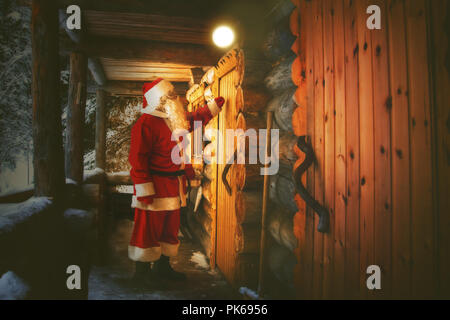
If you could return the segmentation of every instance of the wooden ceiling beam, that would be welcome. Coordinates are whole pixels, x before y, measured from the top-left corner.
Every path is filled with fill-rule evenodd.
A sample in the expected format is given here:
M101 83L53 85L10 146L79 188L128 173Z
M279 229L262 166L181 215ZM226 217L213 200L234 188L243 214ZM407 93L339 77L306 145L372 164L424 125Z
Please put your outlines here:
M59 22L60 28L64 29L67 35L75 44L79 44L85 42L86 34L83 28L80 31L76 30L69 30L66 23L67 15L61 8L58 13L59 18ZM97 84L101 85L105 84L107 80L105 73L101 64L96 57L90 57L88 54L88 67L93 77Z
M105 85L101 86L91 85L88 86L88 93L95 93L97 89L102 89L108 92L113 95L134 96L142 96L143 94L142 89L144 82L138 81L108 81ZM175 93L181 96L184 96L189 87L187 82L172 82L175 89Z
M194 67L213 66L221 56L223 52L208 46L195 44L185 44L134 40L99 37L90 37L78 44L74 44L69 41L61 41L61 53L66 54L76 50L84 52L90 57L103 58L141 60L151 63L165 63L185 65L187 67Z
M202 20L183 17L175 17L150 14L102 11L84 10L85 21L90 34L94 36L100 36L158 41L182 43L208 44L211 42L210 35L212 27Z
M84 10L93 10L130 13L140 13L187 17L201 18L210 17L218 13L213 2L217 2L216 5L221 3L223 1L209 0L192 0L188 1L184 0L170 0L168 1L154 0L81 0L57 0L60 7L65 8L70 5L78 5Z
M136 75L129 73L115 73L113 74L108 74L109 79L115 81L153 81L160 77L165 79L169 81L180 82L190 81L187 77L182 77L165 74L134 74Z

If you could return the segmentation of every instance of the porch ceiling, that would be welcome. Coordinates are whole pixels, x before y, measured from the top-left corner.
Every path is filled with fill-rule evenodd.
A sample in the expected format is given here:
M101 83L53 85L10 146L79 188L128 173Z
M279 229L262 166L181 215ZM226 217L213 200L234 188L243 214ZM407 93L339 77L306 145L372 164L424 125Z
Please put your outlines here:
M176 64L162 63L157 63L139 60L121 59L101 58L100 61L101 62L108 80L144 81L152 81L159 77L162 77L167 80L175 82L189 82L192 77L191 71L189 66Z
M261 0L256 3L237 0L224 1L214 0L95 0L56 0L63 16L68 5L77 4L82 8L82 31L64 29L71 39L61 47L61 53L65 54L76 51L83 52L90 58L90 69L97 84L103 87L107 81L129 81L134 82L151 81L161 76L173 82L194 82L191 69L206 69L216 64L218 59L224 54L224 50L219 49L214 46L211 39L211 33L216 23L223 22L238 26L244 35L242 27L246 24L255 25L247 37L250 43L255 36L254 28L262 32L262 23L256 23L262 19L277 0ZM64 28L64 23L60 26Z
M203 44L206 45L211 44L210 35L211 31L207 23L201 20L182 17L177 17L135 13L98 11L86 10L84 12L85 22L90 34L96 36L102 36L122 38L181 43Z
M172 17L142 13L84 10L83 15L88 37L91 39L102 38L117 39L119 43L123 45L123 40L141 40L145 42L156 41L162 43L193 44L207 47L211 45L210 30L208 23L187 17ZM188 82L192 80L191 68L198 66L179 63L165 63L142 59L144 57L129 57L125 59L110 57L100 57L100 62L108 81L151 81L161 77L173 82Z

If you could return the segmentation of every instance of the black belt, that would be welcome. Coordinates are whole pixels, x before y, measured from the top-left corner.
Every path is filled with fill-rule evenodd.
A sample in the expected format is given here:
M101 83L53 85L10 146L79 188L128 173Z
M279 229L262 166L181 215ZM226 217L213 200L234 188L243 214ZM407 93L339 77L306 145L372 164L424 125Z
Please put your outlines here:
M170 172L156 170L150 169L150 174L161 176L170 177L177 176L181 176L185 175L185 170L181 170Z

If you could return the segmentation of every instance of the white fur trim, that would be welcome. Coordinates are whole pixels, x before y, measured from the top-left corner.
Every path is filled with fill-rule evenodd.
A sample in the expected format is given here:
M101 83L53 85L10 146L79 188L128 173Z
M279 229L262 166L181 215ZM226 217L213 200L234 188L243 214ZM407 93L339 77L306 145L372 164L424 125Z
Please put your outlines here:
M211 86L210 86L206 88L204 92L204 96L205 100L209 102L214 100L215 97L214 96L212 92L212 90Z
M150 196L155 194L155 191L153 182L147 182L149 183L137 184L135 185L136 191L136 195L137 197L141 197Z
M147 102L147 107L144 109L148 109L147 108L152 111L158 106L159 106L161 97L165 96L166 95L170 92L174 90L173 86L170 82L166 80L162 80L157 84L145 93L144 96Z
M211 67L204 75L201 80L201 82L204 82L208 84L209 85L213 83L214 81L215 71L215 67Z
M161 242L160 240L161 252L162 254L169 257L173 257L177 256L178 252L179 244L181 243L174 244L170 244L165 242Z
M160 259L161 253L162 251L160 246L156 247L145 248L141 248L134 246L129 245L128 248L128 255L130 259L134 261L147 262L151 262L156 261Z
M132 203L131 207L134 208L138 208L143 210L158 211L167 211L179 209L181 206L180 196L172 197L158 198L154 198L152 204L149 204L139 201L135 195L133 195L132 199Z
M213 117L219 114L220 110L221 110L216 103L215 100L213 100L209 102L208 101L207 105Z

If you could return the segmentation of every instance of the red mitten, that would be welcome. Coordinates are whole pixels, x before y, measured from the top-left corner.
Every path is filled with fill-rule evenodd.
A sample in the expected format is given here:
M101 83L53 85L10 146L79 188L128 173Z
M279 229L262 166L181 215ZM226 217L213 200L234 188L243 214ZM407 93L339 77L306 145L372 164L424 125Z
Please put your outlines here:
M153 196L146 196L144 197L137 197L137 199L138 201L146 203L147 205L151 205L153 202Z
M220 97L215 98L216 105L220 108L222 107L225 101L225 99L224 98L220 96Z
M194 179L195 177L195 172L192 166L192 165L187 164L184 170L185 170L186 177L190 180Z

